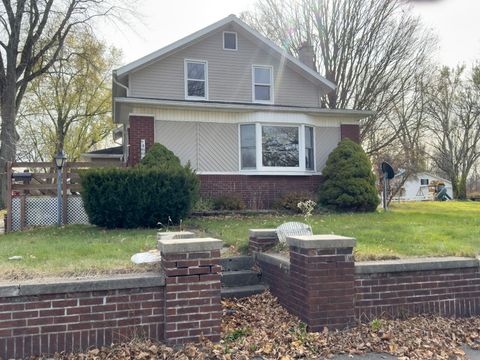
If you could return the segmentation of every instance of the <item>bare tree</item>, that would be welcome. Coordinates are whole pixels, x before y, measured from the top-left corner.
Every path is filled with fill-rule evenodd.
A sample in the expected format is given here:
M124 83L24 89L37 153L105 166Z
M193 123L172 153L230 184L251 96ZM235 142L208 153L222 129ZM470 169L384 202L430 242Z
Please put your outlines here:
M428 124L430 143L432 150L432 159L434 163L449 179L452 183L454 197L461 199L466 199L466 185L467 179L473 167L480 158L480 66L473 67L471 74L465 75L465 67L461 66L454 69L444 67L438 71L435 83L428 89L428 110L429 119Z
M88 25L95 18L108 15L114 16L122 7L107 0L2 0L0 7L0 113L1 117L0 148L0 171L4 171L6 162L15 160L18 137L15 121L19 107L30 82L45 73L57 60L66 38L74 28ZM5 175L1 177L0 192L0 199L3 203L6 188Z
M303 0L293 1L271 0L259 0L256 5L256 11L242 14L245 20L265 35L284 47L295 56L300 45L306 41L314 45L316 66L320 73L337 85L337 91L328 95L324 105L330 108L349 108L375 111L376 115L365 120L362 125L361 138L368 153L374 154L392 142L397 135L387 118L393 111L402 92L415 86L414 78L418 69L425 66L435 46L435 40L431 34L424 30L418 19L413 16L405 2L398 0L377 1L373 0Z

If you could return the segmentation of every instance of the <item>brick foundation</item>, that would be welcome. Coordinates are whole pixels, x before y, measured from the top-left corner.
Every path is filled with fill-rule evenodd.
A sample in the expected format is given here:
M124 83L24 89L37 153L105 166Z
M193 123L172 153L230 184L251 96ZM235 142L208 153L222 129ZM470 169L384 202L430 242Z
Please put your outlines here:
M0 289L0 358L21 358L64 351L68 352L84 350L92 346L102 346L139 336L156 340L163 340L163 286L154 285L164 281L158 276L145 275L140 278L110 278L106 280L99 279L91 282L74 282L66 284L46 284L5 286ZM86 291L93 288L102 286L105 290ZM59 292L62 288L69 292Z
M200 341L204 338L214 341L220 341L222 311L221 302L221 293L220 274L221 268L219 264L222 241L214 239L181 239L179 240L159 240L159 247L162 258L162 267L166 276L165 297L165 333L164 338L168 343L175 344Z
M130 126L128 130L128 141L129 139L128 148L128 166L132 166L138 164L141 159L141 140L144 138L146 147L145 152L154 144L154 118L147 116L130 116L129 121Z
M217 197L223 194L240 194L248 209L269 209L277 198L284 194L294 192L307 192L315 196L323 179L321 175L307 176L292 176L230 175L199 175L200 181L200 194L204 197Z

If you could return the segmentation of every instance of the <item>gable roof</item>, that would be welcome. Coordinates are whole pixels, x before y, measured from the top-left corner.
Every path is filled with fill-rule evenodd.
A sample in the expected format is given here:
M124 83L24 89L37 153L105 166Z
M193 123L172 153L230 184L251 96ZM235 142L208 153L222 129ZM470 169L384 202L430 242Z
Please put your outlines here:
M204 37L230 23L234 23L279 55L289 61L295 67L296 67L303 76L317 84L327 93L335 90L336 85L294 57L278 46L272 41L265 37L234 15L233 14L192 34L126 65L125 65L114 71L117 77L121 78L134 71L149 65L159 60L163 57L167 56L174 51L189 45L191 43Z

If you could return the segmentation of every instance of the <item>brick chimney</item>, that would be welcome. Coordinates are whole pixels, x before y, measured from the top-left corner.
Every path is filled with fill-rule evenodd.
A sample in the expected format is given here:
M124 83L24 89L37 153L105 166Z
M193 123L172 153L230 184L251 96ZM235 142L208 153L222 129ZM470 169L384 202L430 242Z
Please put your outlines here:
M314 59L314 49L310 42L307 41L302 44L298 50L298 57L301 62L315 71L317 71Z

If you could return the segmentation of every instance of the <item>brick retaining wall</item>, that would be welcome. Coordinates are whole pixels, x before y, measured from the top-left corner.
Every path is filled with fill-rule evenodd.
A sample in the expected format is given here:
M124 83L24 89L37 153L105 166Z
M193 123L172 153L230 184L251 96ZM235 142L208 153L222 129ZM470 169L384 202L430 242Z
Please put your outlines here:
M424 258L400 260L350 263L348 258L353 251L339 239L336 245L333 236L327 247L328 235L324 235L322 244L319 236L286 238L290 246L290 257L274 254L262 253L262 247L255 244L254 256L262 272L262 278L269 286L270 290L289 311L298 316L308 325L310 330L320 331L324 326L331 328L342 328L350 325L356 321L370 321L376 318L387 317L399 318L420 314L433 314L451 316L465 316L480 315L480 265L478 259L454 257L440 258ZM251 229L250 238L257 241L256 229ZM258 229L259 234L265 234L274 229Z
M158 275L141 274L131 277L126 276L73 282L15 285L0 286L0 358L22 358L42 354L51 354L62 351L78 351L93 346L101 346L138 336L154 339L163 339L163 316L164 279Z

